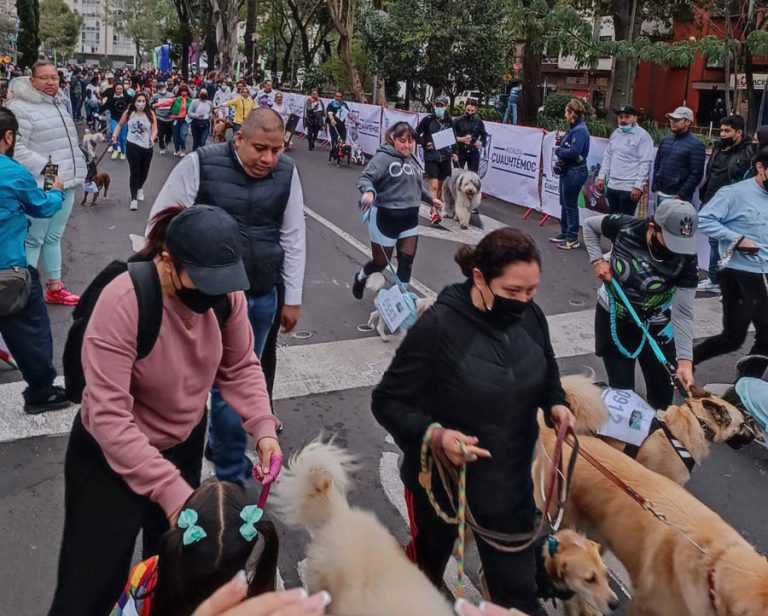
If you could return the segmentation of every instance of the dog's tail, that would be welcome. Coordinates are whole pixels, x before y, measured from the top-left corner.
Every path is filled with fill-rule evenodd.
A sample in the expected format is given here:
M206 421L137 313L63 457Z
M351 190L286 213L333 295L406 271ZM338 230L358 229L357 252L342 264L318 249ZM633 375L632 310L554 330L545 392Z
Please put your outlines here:
M320 436L290 458L288 465L279 478L272 502L281 519L288 525L305 528L311 531L321 528L338 512L349 508L346 496L350 486L349 473L354 466L356 458L347 451L328 442L323 442Z
M365 288L375 294L380 290L386 287L387 283L386 279L382 273L378 272L374 272L367 278Z
M608 411L603 401L600 388L594 382L595 373L590 369L587 374L562 376L561 381L567 400L576 419L576 433L595 433L608 419Z
M110 186L111 179L109 175L107 173L104 177L104 198L108 197L107 196L107 192Z

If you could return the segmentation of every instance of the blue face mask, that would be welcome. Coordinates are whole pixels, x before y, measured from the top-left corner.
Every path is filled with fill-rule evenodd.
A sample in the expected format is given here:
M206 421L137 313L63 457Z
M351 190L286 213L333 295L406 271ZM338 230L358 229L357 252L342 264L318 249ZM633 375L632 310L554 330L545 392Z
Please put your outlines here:
M435 116L438 118L443 118L445 114L445 108L443 107L437 107L437 105L434 109Z
M634 125L629 124L631 125L622 125L618 126L619 130L624 133L630 133L634 130Z

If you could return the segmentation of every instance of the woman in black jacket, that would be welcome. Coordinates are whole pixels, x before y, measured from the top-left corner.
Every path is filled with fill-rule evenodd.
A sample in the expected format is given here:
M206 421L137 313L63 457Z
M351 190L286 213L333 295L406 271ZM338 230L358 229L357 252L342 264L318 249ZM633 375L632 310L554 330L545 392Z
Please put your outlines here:
M527 533L534 529L535 508L530 467L538 434L537 411L541 407L548 419L572 424L573 416L567 408L544 314L532 300L539 286L541 261L533 239L514 228L502 228L487 235L474 249L465 245L455 256L467 281L444 288L433 307L411 328L373 396L373 413L405 453L400 473L405 485L412 535L407 554L439 586L457 535L457 528L442 521L434 511L418 481L420 447L427 428L434 423L442 424L442 433L432 438L456 466L469 462L467 474L467 501L478 523L485 528L506 533ZM479 538L478 547L492 601L507 607L514 607L532 615L546 614L536 598L534 547L515 554L497 551ZM438 478L433 485L436 494L442 493Z

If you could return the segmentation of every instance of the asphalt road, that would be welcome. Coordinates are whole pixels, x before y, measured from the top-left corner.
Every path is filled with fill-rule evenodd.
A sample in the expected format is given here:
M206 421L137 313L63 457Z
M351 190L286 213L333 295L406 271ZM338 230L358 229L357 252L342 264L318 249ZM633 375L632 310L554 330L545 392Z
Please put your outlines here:
M356 181L361 168L328 167L324 151L307 152L306 143L299 141L292 155L299 168L305 192L309 255L302 318L296 334L281 336L276 409L286 425L282 440L285 452L291 452L320 433L336 434L340 442L359 455L362 463L351 498L354 503L373 510L403 543L407 535L396 472L397 449L370 415L370 391L387 365L394 347L359 329L373 308L370 299L356 302L349 291L352 275L366 259L367 236L356 212ZM3 531L0 536L0 616L45 614L53 591L63 515L63 462L72 410L34 418L25 417L20 406L21 376L11 369L0 369L0 484L0 513ZM536 215L523 222L521 208L487 198L482 204L486 230L502 224L521 226L539 241L544 261L542 284L537 300L549 317L562 373L572 373L591 366L603 377L602 364L592 353L591 313L597 286L584 251L562 252L545 241L556 229L556 222L537 227ZM105 159L99 168L112 174L111 193L93 209L77 205L64 237L64 281L73 291L81 292L92 277L112 259L130 254L129 233L142 234L151 202L177 159L156 153L145 192L148 199L137 212L129 211L127 162ZM716 446L702 468L697 469L689 486L692 492L726 519L763 552L768 548L768 494L763 488L768 467L768 452L754 445L737 452ZM425 228L413 272L423 291L437 292L460 277L452 256L462 241L476 242L483 233L475 229L462 231L449 223L439 230ZM284 531L280 564L281 573L288 586L300 583L297 564L303 557L305 538L300 532ZM700 383L724 382L733 379L735 355L708 362L696 374ZM71 314L70 308L51 306L57 358L61 353ZM709 299L697 315L698 333L716 331L718 302Z

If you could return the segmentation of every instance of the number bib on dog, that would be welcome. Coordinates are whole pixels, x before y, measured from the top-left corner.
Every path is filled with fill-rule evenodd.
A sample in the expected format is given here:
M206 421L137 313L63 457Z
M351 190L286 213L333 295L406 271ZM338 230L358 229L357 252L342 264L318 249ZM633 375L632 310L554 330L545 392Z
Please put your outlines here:
M656 412L643 398L633 391L609 388L605 388L602 392L602 397L609 413L609 420L597 431L600 435L616 439L629 444L637 446L641 445L649 434L651 423L655 416Z
M403 294L396 284L386 290L382 289L374 300L374 304L378 310L381 317L392 334L396 333L403 323L413 314L415 314L415 305L412 299Z

